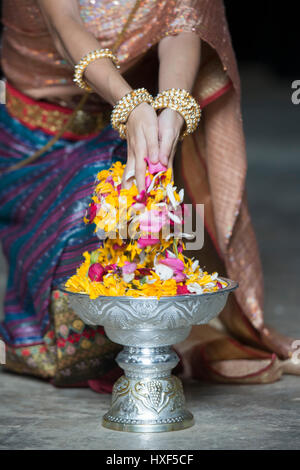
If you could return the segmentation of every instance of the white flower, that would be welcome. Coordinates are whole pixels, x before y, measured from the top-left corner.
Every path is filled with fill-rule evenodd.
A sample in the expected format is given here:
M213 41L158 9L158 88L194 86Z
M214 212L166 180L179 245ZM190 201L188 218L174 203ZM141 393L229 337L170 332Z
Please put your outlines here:
M174 189L171 183L169 183L166 188L167 195L171 203L175 210L179 203L180 202L177 202L175 197L174 194Z
M196 283L191 283L187 285L187 290L188 288L189 292L198 294L202 294L203 293L203 289L199 284L195 282Z
M195 237L195 234L191 234L180 232L181 233L176 233L176 238L180 239L184 238L191 239ZM166 239L167 241L172 237L174 236L174 233L170 233L165 237L165 241Z
M177 258L177 257L174 253L169 250L166 250L168 254L169 257L172 258Z
M215 283L213 282L207 282L209 283L205 284L205 288L211 288L215 286Z
M156 274L160 277L160 279L164 281L172 278L174 274L174 271L169 267L163 264L158 263L157 265L156 263L155 270L154 268Z
M199 260L195 260L192 264L191 268L193 272L195 271L199 264Z
M125 283L129 283L130 282L134 279L135 275L136 274L132 273L128 274L124 273L123 276L122 276Z
M97 229L96 233L97 237L101 240L105 240L107 237L107 232L106 234L105 230L101 229Z
M146 254L145 255L145 250L143 249L139 255L140 264L143 264L145 260Z
M218 279L218 273L216 272L212 274L211 277L212 281L213 281L217 279Z
M183 188L179 191L180 203L184 202L183 201L184 197L184 189Z
M190 239L194 238L195 236L195 234L190 234L181 232L179 233L176 232L176 238L179 239L185 238ZM167 241L172 237L174 237L174 233L169 233L165 238L166 242Z
M169 211L168 210L168 215L169 217L174 223L181 224L181 220L178 216L173 213Z
M161 171L157 173L154 177L152 181L147 190L147 194L148 193L153 189L156 179L165 171Z
M195 236L194 232L193 234L185 233L180 233L178 236L178 238L184 238L191 239L195 237Z

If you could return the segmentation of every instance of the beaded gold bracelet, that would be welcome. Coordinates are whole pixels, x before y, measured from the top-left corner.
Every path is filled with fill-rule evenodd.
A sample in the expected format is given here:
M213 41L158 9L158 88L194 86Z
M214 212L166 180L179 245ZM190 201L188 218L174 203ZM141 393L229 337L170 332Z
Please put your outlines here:
M201 109L199 105L189 92L183 89L177 89L173 88L164 91L158 94L155 99L153 106L155 110L169 108L174 110L181 114L184 119L186 124L186 128L180 137L180 140L184 140L182 139L189 134L193 133L196 129L200 121L201 115Z
M75 70L73 80L80 88L84 89L89 92L92 92L92 88L83 80L83 75L85 70L90 63L100 58L107 58L111 59L117 68L120 68L118 60L116 56L108 49L99 49L89 53L82 58L76 66L75 64Z
M114 107L112 111L111 118L111 124L114 129L119 131L120 136L122 139L126 139L126 123L128 119L131 112L140 104L144 102L148 103L153 105L154 100L151 94L144 88L140 88L132 91L127 94L122 98L118 102Z

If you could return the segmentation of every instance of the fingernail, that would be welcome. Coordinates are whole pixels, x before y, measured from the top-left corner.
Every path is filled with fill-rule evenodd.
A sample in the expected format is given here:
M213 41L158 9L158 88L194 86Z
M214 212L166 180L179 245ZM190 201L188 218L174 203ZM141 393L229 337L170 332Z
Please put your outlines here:
M168 157L164 155L162 156L159 157L159 158L162 164L167 165L168 161Z
M154 154L155 155L150 155L150 161L153 163L157 163L159 159L157 153L156 155Z

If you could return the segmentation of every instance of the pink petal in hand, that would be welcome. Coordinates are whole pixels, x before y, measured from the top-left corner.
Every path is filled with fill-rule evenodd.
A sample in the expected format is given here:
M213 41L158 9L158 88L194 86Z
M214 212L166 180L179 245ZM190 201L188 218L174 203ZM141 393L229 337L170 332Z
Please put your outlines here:
M161 259L159 262L168 266L173 269L176 273L178 272L182 272L184 268L184 264L181 259L175 258L163 258L165 259Z
M146 161L148 166L149 172L153 175L161 171L166 171L167 169L167 167L161 164L162 163L158 161L157 163L152 163L148 157L144 159Z

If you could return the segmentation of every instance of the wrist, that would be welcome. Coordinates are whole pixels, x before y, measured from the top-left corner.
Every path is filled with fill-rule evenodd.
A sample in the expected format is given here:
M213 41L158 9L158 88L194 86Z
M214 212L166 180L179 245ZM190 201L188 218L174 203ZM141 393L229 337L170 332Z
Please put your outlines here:
M186 129L182 132L180 136L181 141L186 135L190 134L195 131L199 123L201 116L201 109L199 105L196 101L187 90L183 89L167 89L160 93L155 97L153 106L156 111L163 109L168 109L172 110L181 115L184 120L186 125ZM179 124L180 120L176 116L176 120Z
M111 121L112 127L116 130L118 130L121 138L126 139L126 124L132 112L140 105L144 103L148 103L152 106L154 101L152 95L144 88L138 88L123 96L117 103L113 108L111 115Z
M138 118L139 120L139 115L145 112L149 111L149 109L153 110L153 109L152 105L146 102L141 102L143 103L138 104L131 112L128 118L128 122L130 120L135 120L133 119Z
M166 111L169 111L173 117L173 118L175 121L177 126L181 129L182 126L184 125L185 121L183 117L178 111L168 108L167 107Z

